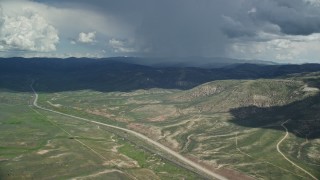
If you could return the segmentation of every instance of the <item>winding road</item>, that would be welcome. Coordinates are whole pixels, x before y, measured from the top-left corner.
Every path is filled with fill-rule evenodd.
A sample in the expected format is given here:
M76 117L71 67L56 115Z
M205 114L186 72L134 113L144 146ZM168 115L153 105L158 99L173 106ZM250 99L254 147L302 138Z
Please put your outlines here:
M302 171L307 174L311 177L316 180L318 180L318 178L317 178L309 172L298 165L296 164L284 155L284 154L280 149L280 145L288 136L289 135L287 127L284 125L290 120L288 120L284 122L280 125L285 129L286 132L285 136L278 142L276 148L277 146L277 151L289 162L294 166L301 170Z
M178 153L163 145L139 133L128 129L111 125L96 121L64 113L45 108L37 104L39 96L33 87L34 81L30 86L35 96L33 102L33 106L39 109L57 114L69 117L83 121L103 126L123 131L135 136L139 138L145 142L152 145L173 156L179 160L181 162L190 166L194 168L200 172L210 177L221 180L226 180L227 178L220 175L211 171L192 161L186 158Z

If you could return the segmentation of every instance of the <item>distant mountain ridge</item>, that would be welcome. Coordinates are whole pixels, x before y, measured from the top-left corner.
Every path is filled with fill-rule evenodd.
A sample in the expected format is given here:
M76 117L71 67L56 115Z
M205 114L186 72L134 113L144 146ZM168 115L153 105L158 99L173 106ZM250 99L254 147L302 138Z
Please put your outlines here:
M93 89L99 91L130 91L138 89L163 88L166 89L189 89L204 83L217 80L238 79L248 79L273 78L295 73L310 72L320 71L320 64L288 65L242 64L232 64L222 67L209 68L170 66L160 67L162 66L148 66L135 63L126 58L116 58L100 59L78 58L59 59L57 58L33 58L29 59L21 58L0 58L0 88L10 89L16 91L29 91L29 89L22 90L20 83L24 83L33 79L40 81L41 87L36 87L40 91L61 91L87 89ZM8 81L14 81L17 83L11 83Z
M119 61L136 64L157 67L189 67L210 68L219 68L237 64L252 64L271 65L275 65L279 64L271 61L255 60L249 60L237 59L218 57L172 57L154 58L150 58L128 57L116 57L114 58L106 58L109 59L115 59Z
M113 61L121 62L140 65L156 67L188 67L211 68L219 68L228 66L232 65L247 64L272 65L279 65L279 64L271 61L257 60L250 60L238 59L219 57L165 57L159 58L149 57L121 57L99 58L78 58L74 57L66 58L60 59L62 58L43 58L39 57L33 58L29 58L13 57L11 58L0 58L0 59L30 59L41 60L45 59L66 60L73 60L90 61L94 60Z

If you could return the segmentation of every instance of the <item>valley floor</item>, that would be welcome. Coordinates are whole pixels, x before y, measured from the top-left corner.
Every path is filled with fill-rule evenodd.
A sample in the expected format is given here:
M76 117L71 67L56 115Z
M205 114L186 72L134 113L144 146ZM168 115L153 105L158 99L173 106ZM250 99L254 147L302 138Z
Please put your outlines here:
M320 73L312 73L277 79L240 80L216 81L204 84L189 90L151 89L126 92L102 92L89 90L56 92L39 92L38 106L43 108L39 110L32 106L32 93L16 93L3 90L0 94L1 110L0 152L0 176L5 179L34 178L41 179L46 177L50 179L61 178L87 179L109 177L116 179L201 179L198 174L204 175L203 167L223 177L233 179L320 179L320 100L319 95ZM155 142L167 147L169 151L156 151ZM200 166L198 168L183 160L184 157ZM136 132L148 138L142 141L138 134L131 136ZM165 158L171 150L175 152L174 156ZM152 139L153 145L146 143L147 139ZM96 122L80 121L81 119L92 120ZM178 160L178 153L184 156ZM37 91L37 81L35 87Z

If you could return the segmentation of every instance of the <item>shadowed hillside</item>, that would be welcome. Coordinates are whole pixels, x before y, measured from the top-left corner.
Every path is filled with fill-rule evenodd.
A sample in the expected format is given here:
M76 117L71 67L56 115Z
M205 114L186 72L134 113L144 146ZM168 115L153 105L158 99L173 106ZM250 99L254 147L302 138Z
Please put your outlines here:
M290 120L286 124L289 131L298 137L311 139L320 138L320 96L319 92L312 96L283 106L263 107L252 106L246 107L241 107L230 110L234 118L231 122L241 126L256 128L270 128L280 130L284 130L279 124L287 120ZM311 77L303 79L310 86L308 87L311 91L314 87L316 88L320 88L320 77Z
M285 124L290 132L294 134L298 137L312 139L320 137L320 95L318 95L299 101L283 106L279 106L268 108L261 108L254 106L237 108L230 111L235 118L231 122L241 126L256 128L270 128L283 131L284 129L278 125L287 120L290 120Z

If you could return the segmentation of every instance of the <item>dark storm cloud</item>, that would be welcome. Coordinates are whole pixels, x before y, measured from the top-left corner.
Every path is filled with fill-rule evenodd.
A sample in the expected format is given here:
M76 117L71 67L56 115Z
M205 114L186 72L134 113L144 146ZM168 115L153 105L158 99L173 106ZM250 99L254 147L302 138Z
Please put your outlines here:
M160 56L222 56L226 54L225 49L231 43L233 39L259 40L259 32L265 32L279 35L283 34L294 35L307 35L320 32L320 7L312 4L308 1L304 0L200 0L110 0L106 1L96 0L39 0L37 1L63 7L73 7L93 10L112 17L123 23L128 24L131 29L133 36L136 45L143 55Z
M106 14L111 15L119 20L131 25L136 43L139 49L146 50L150 56L189 56L200 55L219 56L223 55L227 39L226 35L220 29L223 20L221 14L231 12L240 4L238 2L234 2L222 0L161 0L134 0L100 1L96 0L86 1L76 1L69 0L65 1L45 1L57 6L74 6L73 3L77 6L81 6L87 8L92 8Z
M281 33L289 35L308 35L320 32L320 6L303 0L246 0L237 10L234 14L227 15L223 18L225 19L223 27L223 31L231 38L237 38L243 36L251 36L253 37L257 35L257 32L263 32L276 33L276 26Z
M142 20L141 24L137 27L136 31L137 39L142 40L143 46L148 47L157 55L163 54L177 56L203 55L216 56L222 55L227 41L226 36L222 33L220 29L222 21L221 17L223 7L229 5L229 4L223 1L214 1L220 3L215 3L210 0L203 1L183 0L178 1L157 1L146 13Z
M239 17L239 16L235 18L228 16L223 16L224 22L223 20L222 31L230 38L237 38L245 36L246 37L252 37L256 35L256 29L254 24L251 24L253 23L244 19L248 19L246 17L240 18Z
M265 21L276 25L280 27L282 33L293 35L309 35L313 33L317 33L320 32L320 15L319 6L315 6L311 4L301 0L267 0L269 1L264 0L256 1L256 5L257 11L255 17L261 21Z

